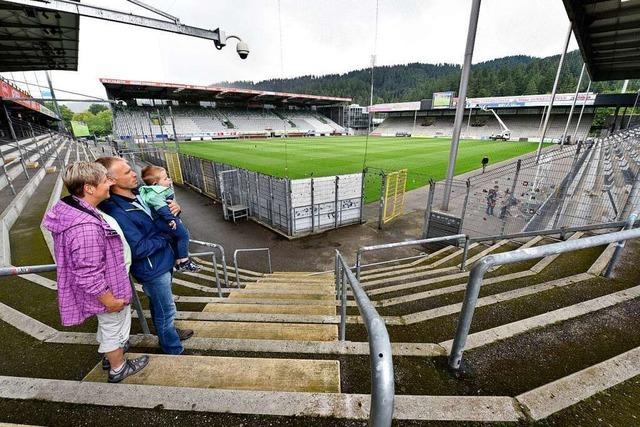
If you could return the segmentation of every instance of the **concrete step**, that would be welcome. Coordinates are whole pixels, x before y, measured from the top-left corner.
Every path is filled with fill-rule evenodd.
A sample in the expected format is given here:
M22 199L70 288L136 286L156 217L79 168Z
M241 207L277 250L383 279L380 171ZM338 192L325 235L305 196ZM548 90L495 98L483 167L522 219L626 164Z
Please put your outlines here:
M261 277L265 275L265 273L257 272L252 270L248 270L240 268L238 268L238 272L245 275L252 276ZM212 268L207 271L213 271L213 264L212 262L201 257L195 257L195 259L198 263ZM228 274L233 274L235 277L235 269L231 266L227 266ZM222 264L216 263L220 273L222 273Z
M279 292L266 290L264 291L254 291L244 292L244 290L234 290L230 292L228 299L233 299L280 300L312 300L319 301L334 302L336 298L335 295L327 294L316 294L312 293L308 294Z
M175 321L176 327L183 329L194 329L194 337L205 338L255 339L274 340L324 341L336 341L338 338L338 326L327 324L303 324L281 323L235 322L195 321Z
M327 393L340 393L340 361L225 357L150 355L149 364L140 372L124 380L124 384L150 385L199 388L243 390ZM107 382L107 372L103 371L100 362L82 381L97 382ZM128 354L129 359L136 357L140 354Z
M248 313L271 314L289 314L312 315L336 315L336 308L334 304L325 306L317 305L280 305L258 304L222 304L210 303L204 307L203 312L220 313Z
M453 251L459 248L452 246L448 246L443 248L412 261L408 262L400 262L395 265L389 265L382 267L378 267L372 266L371 268L365 267L361 272L361 279L369 275L376 274L397 269L398 268L408 268L420 265L425 265L426 262L430 260L435 261Z
M383 283L387 282L382 278L388 278L388 279L409 274L428 271L432 274L439 271L443 271L452 270L458 268L457 266L447 267L435 269L430 265L419 265L417 266L404 266L391 270L374 274L369 274L363 282L368 285L372 285L378 283ZM469 256L467 260L467 264L470 265L478 259L495 251L509 242L506 240L502 240L491 246L478 248L474 252L470 251ZM511 247L511 249L515 249L515 247ZM384 280L375 280L377 279L382 279Z
M290 293L298 292L304 294L335 295L335 285L323 285L311 286L299 284L283 284L261 283L257 284L247 284L244 289L247 290L253 290L273 292L281 292L279 291Z
M297 283L322 284L333 283L334 281L333 277L324 277L320 278L316 277L298 276L266 276L258 279L258 282L275 282L290 283L288 282Z
M277 277L281 276L288 277L298 277L321 278L332 275L332 273L328 273L306 272L301 271L299 272L284 272L278 271L280 272L275 272L264 275L267 277Z
M320 282L309 282L302 280L291 281L269 280L264 280L260 279L255 282L247 282L247 284L256 283L254 284L271 285L278 285L284 287L302 287L306 289L320 287L318 288L327 287L331 287L335 288L335 280Z

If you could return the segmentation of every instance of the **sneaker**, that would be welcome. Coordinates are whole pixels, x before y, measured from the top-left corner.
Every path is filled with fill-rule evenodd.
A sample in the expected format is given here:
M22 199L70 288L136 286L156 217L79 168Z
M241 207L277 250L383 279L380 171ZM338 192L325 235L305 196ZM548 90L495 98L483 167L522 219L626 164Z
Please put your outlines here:
M202 266L199 265L190 260L187 260L175 266L175 270L178 272L198 272L201 270Z
M109 371L108 380L109 383L118 383L126 378L139 372L149 363L149 356L145 355L134 359L126 359L124 365L119 372L113 374Z
M110 363L107 357L105 356L103 356L102 361L102 369L106 371L109 370L110 370ZM130 347L130 343L128 340L123 347L123 352L126 353L129 351Z
M191 329L182 329L176 328L176 331L179 337L180 341L184 341L192 337L194 333L195 332Z

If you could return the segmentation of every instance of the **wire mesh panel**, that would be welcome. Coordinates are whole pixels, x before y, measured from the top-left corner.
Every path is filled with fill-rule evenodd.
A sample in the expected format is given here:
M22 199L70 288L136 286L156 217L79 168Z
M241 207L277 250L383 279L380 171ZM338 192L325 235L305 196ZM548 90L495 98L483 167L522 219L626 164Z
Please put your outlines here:
M224 215L228 217L229 208L241 206L246 209L249 216L269 227L291 237L313 233L361 222L362 214L362 174L353 174L292 181L238 168L225 164L213 162L182 154L164 152L170 175L176 177L175 182L179 184L188 184L205 194L222 202Z
M593 224L624 219L640 200L629 195L638 193L640 185L640 156L638 150L640 132L637 128L620 132L609 137L567 146L554 146L544 149L538 163L533 153L521 159L470 177L468 196L461 182L454 183L451 194L449 210L443 212L440 206L444 184L437 183L432 210L461 217L464 232L474 236L488 236Z
M350 174L332 177L293 180L290 182L291 196L292 219L291 230L293 236L315 232L361 222L362 180L362 174Z
M205 194L209 196L214 198L219 199L220 195L219 190L218 181L215 169L215 164L210 161L201 160L202 174L202 183L203 187L201 189Z

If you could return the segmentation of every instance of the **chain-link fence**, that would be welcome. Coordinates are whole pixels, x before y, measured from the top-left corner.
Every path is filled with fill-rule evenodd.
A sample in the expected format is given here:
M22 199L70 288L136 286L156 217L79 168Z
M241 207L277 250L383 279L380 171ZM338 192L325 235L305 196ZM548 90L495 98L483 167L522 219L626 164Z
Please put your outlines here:
M640 141L640 130L638 128L619 132L609 137L568 146L555 146L544 149L538 163L534 154L470 177L467 182L453 181L448 210L443 210L445 183L432 183L430 189L432 201L425 215L425 235L429 226L430 217L434 214L458 218L461 231L472 236L488 236L593 224L623 219L638 202L635 193L639 183L640 157L637 146Z

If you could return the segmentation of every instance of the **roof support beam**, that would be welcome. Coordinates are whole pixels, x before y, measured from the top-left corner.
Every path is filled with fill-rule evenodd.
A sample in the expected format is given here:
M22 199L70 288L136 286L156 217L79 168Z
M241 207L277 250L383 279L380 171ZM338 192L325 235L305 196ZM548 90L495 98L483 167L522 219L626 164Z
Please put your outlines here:
M65 0L48 0L46 3L38 0L7 0L8 3L32 7L36 9L54 12L68 13L80 16L126 24L195 37L214 41L218 46L222 38L222 45L226 39L223 33L221 38L220 29L210 30L179 24L179 23L166 21L98 7Z

